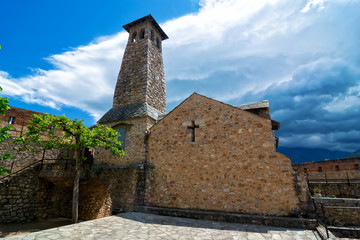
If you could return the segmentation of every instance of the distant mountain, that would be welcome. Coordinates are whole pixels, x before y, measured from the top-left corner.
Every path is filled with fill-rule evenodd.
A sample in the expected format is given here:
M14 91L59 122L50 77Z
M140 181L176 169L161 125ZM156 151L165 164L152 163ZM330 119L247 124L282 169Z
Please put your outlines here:
M356 151L358 152L355 152L351 154L344 157L345 158L357 158L355 157L360 158L360 151Z
M312 162L315 161L322 161L326 159L331 160L340 159L352 153L350 152L338 151L334 151L325 149L311 148L295 148L283 147L279 147L278 146L277 151L291 158L291 162L294 163Z

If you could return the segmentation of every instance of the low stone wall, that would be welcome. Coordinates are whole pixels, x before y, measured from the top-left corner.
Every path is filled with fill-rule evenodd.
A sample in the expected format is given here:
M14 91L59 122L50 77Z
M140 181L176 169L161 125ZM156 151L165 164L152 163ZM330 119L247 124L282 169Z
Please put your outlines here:
M317 172L321 173L327 172L327 173L331 172L346 171L350 171L355 170L359 172L360 160L360 158L347 158L349 159L344 159L330 160L314 162L297 163L293 163L292 166L296 172L308 173Z
M325 213L326 221L327 225L338 226L360 226L360 199L333 198L317 198L313 200L315 200L317 211L318 216L322 219L321 203L323 204ZM330 207L335 207L333 206L340 207L348 207L346 208L327 208ZM359 209L355 209L354 207L359 207Z
M323 197L332 197L333 195L337 197L338 198L360 198L360 183L352 183L348 184L344 182L342 183L314 183L310 182L309 185L310 193L311 191L312 195L315 188L319 188Z
M352 171L348 171L328 172L312 172L307 174L307 176L310 182L313 181L331 182L348 181L352 182L356 181L360 181L360 171L356 170L350 170Z

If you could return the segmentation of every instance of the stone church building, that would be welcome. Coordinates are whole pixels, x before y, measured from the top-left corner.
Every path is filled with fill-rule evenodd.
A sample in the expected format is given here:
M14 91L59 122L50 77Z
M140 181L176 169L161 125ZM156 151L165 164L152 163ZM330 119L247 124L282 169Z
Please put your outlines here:
M80 219L91 219L110 215L113 211L142 211L167 213L196 211L247 214L267 216L298 216L304 213L302 207L307 201L299 179L293 173L290 159L276 151L278 141L273 132L279 129L280 124L271 119L268 101L259 102L240 106L232 106L199 94L194 93L166 115L166 86L162 54L162 41L169 38L152 16L148 15L124 26L129 35L114 93L113 106L99 119L98 124L104 124L117 130L121 135L125 156L117 157L104 150L96 148L90 174L81 180L80 191ZM43 169L39 176L45 181L46 188L63 188L62 194L67 195L63 180L56 180L56 176L45 174ZM64 199L53 197L47 202L42 201L50 206L62 204L69 205ZM57 196L56 190L52 189L50 195ZM65 209L60 215L68 215ZM4 204L0 205L0 211L4 209Z
M270 119L268 101L240 106L231 106L196 93L191 95L172 111L166 114L166 91L161 42L169 38L150 15L123 26L130 33L114 93L113 107L97 122L117 129L123 135L125 158L104 158L102 152L96 155L95 160L102 164L146 164L145 185L143 200L145 205L172 208L213 210L231 212L243 212L270 215L288 215L296 213L299 208L299 200L295 192L293 176L290 159L276 151L276 141L273 130L277 130L280 124Z

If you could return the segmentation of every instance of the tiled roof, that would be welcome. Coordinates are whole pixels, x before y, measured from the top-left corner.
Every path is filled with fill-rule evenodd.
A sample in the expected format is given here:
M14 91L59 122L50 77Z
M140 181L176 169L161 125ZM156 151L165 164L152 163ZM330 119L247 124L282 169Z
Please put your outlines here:
M158 120L159 115L162 115L159 111L152 107L147 103L145 102L141 102L143 103L138 103L125 105L114 108L112 108L106 113L102 116L98 122L99 123L101 123L115 121L123 119L127 119L131 118L148 116L156 120Z

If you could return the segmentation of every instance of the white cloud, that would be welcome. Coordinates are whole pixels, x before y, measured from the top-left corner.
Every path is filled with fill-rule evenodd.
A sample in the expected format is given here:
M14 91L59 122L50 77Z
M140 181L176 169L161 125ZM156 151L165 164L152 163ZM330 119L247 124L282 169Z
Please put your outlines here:
M301 12L305 12L304 13L309 11L310 9L315 8L319 10L325 9L324 8L324 2L326 1L322 0L308 0L307 4L306 5L301 11Z
M350 109L359 109L360 107L360 96L346 95L344 96L336 97L330 102L326 104L323 108L329 112L332 113L339 113L348 111Z
M14 79L4 72L0 73L0 83L4 89L4 93L11 96L20 96L24 102L34 103L59 109L64 105L79 108L89 113L97 120L105 110L111 106L111 99L120 65L124 47L127 41L127 33L122 32L112 36L100 38L86 46L81 46L60 54L52 55L46 59L53 64L54 68L50 70L34 69L34 74L23 78Z

